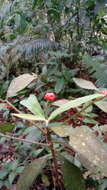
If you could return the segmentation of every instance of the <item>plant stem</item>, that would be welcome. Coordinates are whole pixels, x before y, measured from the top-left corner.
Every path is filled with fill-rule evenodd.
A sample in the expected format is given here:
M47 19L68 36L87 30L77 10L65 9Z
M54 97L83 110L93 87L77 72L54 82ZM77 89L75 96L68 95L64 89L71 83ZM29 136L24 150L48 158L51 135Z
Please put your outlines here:
M0 136L3 137L11 139L20 141L29 143L34 144L36 144L42 146L50 146L50 144L37 142L36 141L32 141L18 137L14 137L14 136L7 135L0 133Z
M48 128L46 128L47 136L46 134L47 144L49 144L49 148L50 148L53 160L53 167L54 167L52 170L52 174L54 186L54 188L59 187L60 190L62 189L61 186L60 182L59 181L58 169L58 165L56 157L56 152L55 151L53 141L52 143L50 132ZM53 171L54 168L54 172Z

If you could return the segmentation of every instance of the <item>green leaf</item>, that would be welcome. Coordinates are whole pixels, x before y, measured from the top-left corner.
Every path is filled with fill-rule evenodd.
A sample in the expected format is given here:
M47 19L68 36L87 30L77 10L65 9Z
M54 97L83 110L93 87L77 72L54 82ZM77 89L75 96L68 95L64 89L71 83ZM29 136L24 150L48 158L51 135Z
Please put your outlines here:
M101 183L98 188L98 190L106 190L107 186L107 179L103 179L103 181L101 181Z
M107 101L101 100L102 101L98 101L94 103L94 104L104 112L107 113Z
M15 172L11 172L8 177L9 183L12 184L16 175L16 173Z
M107 0L102 0L104 1L100 0L96 0L95 13L98 14L100 10L100 9L104 8L107 2Z
M44 117L40 115L24 114L11 114L14 116L27 120L41 121L46 121L45 117Z
M90 81L79 78L73 78L74 82L80 87L86 89L94 90L98 90L96 86Z
M67 103L63 104L65 105L60 106L60 108L58 108L50 114L50 117L48 119L49 121L53 119L58 115L72 108L74 108L80 106L82 104L97 98L103 97L105 95L99 94L92 94L94 95L90 95L75 99L76 100L72 100Z
M95 124L95 125L99 123L95 120L91 118L87 117L86 116L84 120L83 118L83 122L89 124Z
M50 186L50 182L47 176L43 174L42 177L42 181L45 187L46 185L46 187Z
M17 27L16 30L18 33L23 33L24 32L26 28L28 23L27 22L25 17L24 14L21 13L20 15L20 13L16 15L15 18L15 23Z
M5 177L7 176L8 172L9 171L4 170L0 170L0 180L1 180Z
M67 160L65 158L64 161L62 168L63 173L64 185L67 190L83 190L87 189L85 187L85 183L82 176L80 169Z
M33 161L25 167L25 168L19 178L16 188L18 190L29 190L29 189L32 185L33 183L41 172L42 172L42 170L45 166L47 162L47 158L45 157L43 158L37 159Z
M58 78L60 79L57 79L55 87L55 92L58 93L64 88L64 79L62 78Z
M27 99L21 101L20 103L24 106L28 108L28 110L29 110L35 115L42 116L43 118L44 114L44 113L37 99L37 97L31 94Z
M7 123L0 123L0 131L1 133L12 132L13 128L15 127L15 123L5 122Z
M65 137L70 136L70 134L72 131L72 127L68 125L59 125L55 124L57 125L51 127L51 130L59 136L61 137Z
M0 181L0 187L1 189L4 184L4 182L2 181Z

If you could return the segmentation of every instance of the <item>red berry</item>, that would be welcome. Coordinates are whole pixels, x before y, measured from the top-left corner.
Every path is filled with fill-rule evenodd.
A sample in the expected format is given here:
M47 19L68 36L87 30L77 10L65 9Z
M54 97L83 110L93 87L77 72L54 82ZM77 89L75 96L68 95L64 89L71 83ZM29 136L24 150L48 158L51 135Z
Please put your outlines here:
M44 99L50 101L54 101L56 99L56 95L53 93L46 93L44 97Z
M107 89L104 90L101 90L100 93L104 94L107 98Z

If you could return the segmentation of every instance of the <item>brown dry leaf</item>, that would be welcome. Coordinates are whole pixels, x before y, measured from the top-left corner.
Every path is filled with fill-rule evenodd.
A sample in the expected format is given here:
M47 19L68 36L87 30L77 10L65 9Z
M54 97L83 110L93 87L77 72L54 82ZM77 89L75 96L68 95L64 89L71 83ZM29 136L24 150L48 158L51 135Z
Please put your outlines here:
M73 78L74 82L80 87L85 89L96 90L98 91L98 88L90 81L80 78Z
M7 96L5 97L9 98L7 97L12 97L18 94L17 93L17 92L23 89L27 86L33 81L36 79L37 79L37 75L25 74L23 74L19 76L12 80L12 82L11 82L7 92Z
M78 157L82 164L93 173L100 172L101 175L106 176L107 176L107 149L104 145L96 136L88 127L85 126L83 127L72 129L72 134L70 136L70 144L78 154Z

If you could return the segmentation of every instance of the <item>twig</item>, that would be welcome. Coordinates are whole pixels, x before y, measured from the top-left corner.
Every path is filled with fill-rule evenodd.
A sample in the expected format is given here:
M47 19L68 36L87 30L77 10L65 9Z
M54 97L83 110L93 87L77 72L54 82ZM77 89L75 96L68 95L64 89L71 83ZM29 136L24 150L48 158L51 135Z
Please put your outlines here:
M47 143L42 143L34 141L32 141L18 137L14 137L14 136L7 135L0 133L0 136L3 137L11 139L20 141L29 143L34 144L36 144L42 146L51 146Z
M12 104L6 99L7 100L4 100L7 104L11 106L17 113L23 113L19 110Z
M58 169L58 165L56 157L56 155L53 143L51 139L51 136L48 128L46 128L47 134L46 136L47 142L49 145L51 152L53 161L54 171L54 176L52 176L53 178L54 188L58 187L59 189L60 187L60 190L62 189L59 179ZM54 177L55 175L55 179L54 181Z

